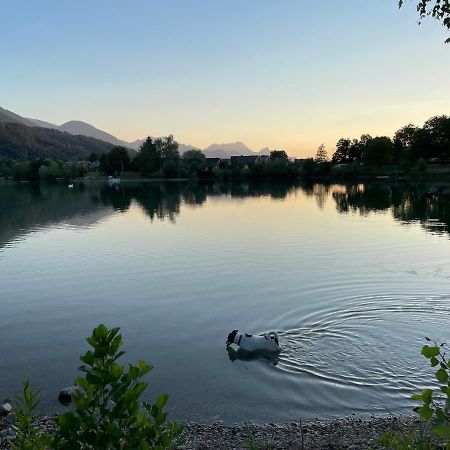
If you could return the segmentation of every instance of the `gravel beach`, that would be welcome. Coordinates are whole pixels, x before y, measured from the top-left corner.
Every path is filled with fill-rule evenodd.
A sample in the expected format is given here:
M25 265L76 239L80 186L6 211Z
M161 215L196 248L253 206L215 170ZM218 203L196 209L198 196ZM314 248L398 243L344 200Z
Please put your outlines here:
M186 423L183 435L184 443L179 449L193 450L216 449L239 450L247 449L248 440L252 435L254 445L260 450L271 449L327 449L331 450L380 448L377 444L378 437L383 433L389 431L395 431L406 433L419 423L415 417L403 416L359 418L356 416L351 416L346 418L331 420L314 419L303 422L294 422L287 424L266 424L262 425L246 424L225 425L221 423L206 424ZM6 419L0 419L0 450L10 449L7 436L11 434L10 425ZM55 418L45 417L38 422L37 426L51 431L55 424Z

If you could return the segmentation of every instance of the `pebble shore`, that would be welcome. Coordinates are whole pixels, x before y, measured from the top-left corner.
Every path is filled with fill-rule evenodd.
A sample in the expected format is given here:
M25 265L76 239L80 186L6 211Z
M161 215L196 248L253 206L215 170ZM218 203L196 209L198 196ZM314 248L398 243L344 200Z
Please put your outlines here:
M183 434L184 444L179 449L192 450L204 450L208 449L227 450L241 450L248 449L248 440L252 435L254 445L260 450L293 449L350 450L358 450L380 448L377 444L378 437L385 432L392 431L406 433L419 424L418 420L413 417L403 416L359 418L355 415L346 418L331 420L316 419L285 424L266 424L262 425L244 424L226 425L222 423L202 424L186 422ZM13 433L10 427L11 420L0 418L0 450L10 450L8 437ZM43 417L35 426L51 432L55 426L55 417Z

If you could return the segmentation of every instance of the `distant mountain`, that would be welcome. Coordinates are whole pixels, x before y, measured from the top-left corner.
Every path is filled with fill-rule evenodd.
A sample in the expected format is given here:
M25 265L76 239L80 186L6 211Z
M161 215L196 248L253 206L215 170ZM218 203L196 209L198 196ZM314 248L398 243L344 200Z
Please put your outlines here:
M120 140L114 136L104 131L100 130L93 126L87 123L80 121L70 121L63 124L58 127L59 130L67 132L73 135L82 135L91 137L107 142L109 142L117 146L122 146L129 147L130 143Z
M25 118L6 109L0 108L0 125L2 122L19 124L34 128L38 127L42 129L53 130L57 130L75 136L92 138L95 140L111 144L114 146L123 146L129 149L138 150L146 138L128 142L120 139L111 134L97 128L89 123L73 120L60 125L54 124L37 119ZM258 155L269 154L271 150L266 147L258 152L253 151L241 142L235 142L233 143L213 144L202 150L207 157L215 157L228 158L235 155ZM179 150L181 154L189 150L198 148L191 145L179 144Z
M229 158L230 156L249 155L261 155L270 153L270 149L265 148L258 152L253 151L241 142L234 142L236 143L212 144L203 150L204 154L208 157L212 157Z
M31 126L35 126L35 125L32 121L10 111L6 109L0 107L0 122L4 122L17 123L24 125Z
M143 139L140 139L127 143L129 148L136 149L134 150L139 150L139 149L144 142L145 142L147 138ZM179 150L180 154L182 154L187 151L189 150L196 149L198 150L198 148L194 146L179 143Z
M15 159L27 159L38 158L59 159L68 161L82 159L87 159L92 152L99 154L105 153L113 148L113 144L102 141L89 137L80 135L76 136L58 130L40 127L31 127L19 123L9 122L0 122L0 156L4 156Z
M33 126L41 127L46 128L55 129L59 129L59 127L57 125L53 124L43 121L37 119L33 119L27 118L27 120L32 122L34 124Z

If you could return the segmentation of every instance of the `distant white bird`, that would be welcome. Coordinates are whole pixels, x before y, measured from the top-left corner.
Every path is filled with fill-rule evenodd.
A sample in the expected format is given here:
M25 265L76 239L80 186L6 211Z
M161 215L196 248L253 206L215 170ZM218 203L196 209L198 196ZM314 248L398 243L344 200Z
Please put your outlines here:
M277 353L281 351L281 347L279 344L279 339L277 334L275 331L271 331L262 336L256 335L246 334L238 334L238 330L233 330L228 336L227 341L227 345L235 344L241 349L248 352L270 352Z
M71 182L68 186L69 189L72 189L74 186L73 182L72 184Z

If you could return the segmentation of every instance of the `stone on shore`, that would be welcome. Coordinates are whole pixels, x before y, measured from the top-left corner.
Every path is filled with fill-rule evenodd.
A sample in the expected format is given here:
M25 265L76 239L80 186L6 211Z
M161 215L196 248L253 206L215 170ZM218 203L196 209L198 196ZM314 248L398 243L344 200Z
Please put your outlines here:
M11 404L7 402L6 402L0 405L0 417L4 417L11 413L13 409Z

